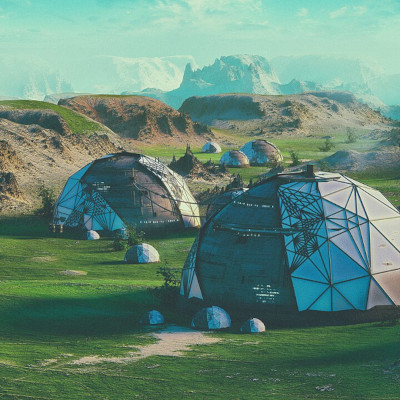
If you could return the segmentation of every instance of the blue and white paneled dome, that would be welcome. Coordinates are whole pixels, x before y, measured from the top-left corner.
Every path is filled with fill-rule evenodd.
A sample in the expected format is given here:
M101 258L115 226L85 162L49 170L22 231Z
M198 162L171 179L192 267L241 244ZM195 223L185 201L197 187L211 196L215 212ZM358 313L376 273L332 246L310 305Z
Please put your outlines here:
M182 274L181 294L187 298L196 297L219 305L256 304L263 305L296 306L299 311L309 310L322 311L368 310L376 306L389 306L400 305L400 213L381 193L374 189L340 174L321 173L305 173L279 174L262 182L233 200L206 222L186 261Z
M210 141L211 142L207 142L202 148L202 153L221 153L221 148L218 143Z

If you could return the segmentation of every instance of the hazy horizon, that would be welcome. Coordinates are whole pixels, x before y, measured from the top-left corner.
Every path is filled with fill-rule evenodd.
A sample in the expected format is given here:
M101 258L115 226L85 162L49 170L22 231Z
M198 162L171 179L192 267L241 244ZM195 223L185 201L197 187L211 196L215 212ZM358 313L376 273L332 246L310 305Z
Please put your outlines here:
M311 0L304 1L288 0L279 2L254 0L239 0L232 2L225 0L133 0L90 0L83 2L76 1L24 0L1 0L0 5L0 52L5 56L26 59L33 57L60 71L71 69L89 57L106 55L129 58L145 57L149 58L183 55L192 56L200 67L211 63L222 55L241 54L254 54L264 56L269 60L281 56L319 55L350 58L378 64L389 74L400 73L400 56L398 38L400 34L400 2L393 0L375 2L368 0L335 2Z

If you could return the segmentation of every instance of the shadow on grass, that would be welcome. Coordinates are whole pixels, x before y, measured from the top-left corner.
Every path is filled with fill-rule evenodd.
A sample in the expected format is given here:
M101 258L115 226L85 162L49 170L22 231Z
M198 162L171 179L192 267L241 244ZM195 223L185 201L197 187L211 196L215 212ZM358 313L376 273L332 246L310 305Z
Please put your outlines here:
M136 289L131 292L123 294L85 298L65 298L25 299L18 300L6 308L0 309L1 330L12 331L16 337L42 335L54 335L59 336L74 335L100 337L117 334L127 334L144 330L139 318L146 312L155 308L164 314L166 323L187 323L174 306L161 304L157 291L153 289Z

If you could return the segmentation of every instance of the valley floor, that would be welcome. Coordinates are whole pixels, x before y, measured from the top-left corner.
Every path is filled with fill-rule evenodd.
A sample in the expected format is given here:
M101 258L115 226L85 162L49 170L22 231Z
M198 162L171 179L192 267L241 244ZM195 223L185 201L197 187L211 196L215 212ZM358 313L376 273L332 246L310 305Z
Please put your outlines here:
M112 251L111 240L85 241L72 234L55 235L47 232L47 220L37 217L0 218L0 399L97 399L267 399L400 399L400 325L362 324L357 325L287 329L269 329L263 334L251 336L237 334L239 321L235 321L232 331L192 336L189 329L190 316L161 301L159 286L163 283L157 269L166 262L170 268L180 269L196 234L190 232L146 239L160 251L162 264L130 265L122 263L124 253ZM155 307L164 313L168 325L157 329L144 328L137 323L144 312ZM186 343L166 337L172 331L184 335ZM62 271L83 271L87 274L71 275ZM159 339L165 345L163 349L155 345ZM395 197L400 195L397 187Z

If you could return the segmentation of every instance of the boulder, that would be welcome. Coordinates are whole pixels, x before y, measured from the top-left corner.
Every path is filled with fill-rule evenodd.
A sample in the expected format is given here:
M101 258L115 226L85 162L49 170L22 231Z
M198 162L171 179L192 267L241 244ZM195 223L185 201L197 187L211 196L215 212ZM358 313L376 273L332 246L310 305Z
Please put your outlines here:
M265 331L265 327L264 323L260 320L256 318L252 318L250 319L249 319L243 323L240 329L240 332L245 333L258 333L263 332Z
M159 262L160 260L159 254L157 250L152 246L146 243L141 244L133 246L126 252L125 256L124 261L129 264L142 264Z
M100 239L100 235L98 234L99 233L93 230L90 230L86 232L87 238L87 240L96 240Z
M144 314L140 320L140 323L144 325L159 325L164 323L164 318L162 314L158 311L157 310L153 310Z
M210 307L204 308L197 312L194 316L191 323L191 327L197 329L202 329L217 330L231 327L231 319L228 313L223 309L217 306L212 306Z

